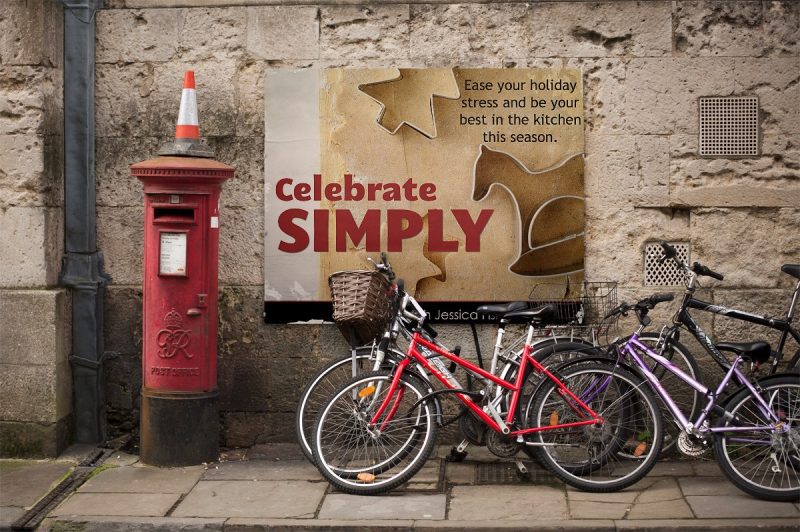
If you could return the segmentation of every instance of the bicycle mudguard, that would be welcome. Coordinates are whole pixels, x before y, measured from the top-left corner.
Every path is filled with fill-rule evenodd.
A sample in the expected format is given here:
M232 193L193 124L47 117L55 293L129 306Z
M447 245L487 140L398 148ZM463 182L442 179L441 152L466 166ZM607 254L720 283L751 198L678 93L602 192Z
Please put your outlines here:
M586 355L598 356L605 351L588 342L584 342L577 340L565 342L558 342L555 338L552 343L548 343L543 346L537 345L530 355L538 361L544 360L551 355L568 351L579 352Z
M559 372L579 364L588 362L595 363L599 363L612 364L631 373L636 376L644 379L644 377L636 366L633 366L627 363L618 361L616 358L612 358L604 355L598 355L594 356L586 356L563 362L550 370L555 376L560 377L560 373Z

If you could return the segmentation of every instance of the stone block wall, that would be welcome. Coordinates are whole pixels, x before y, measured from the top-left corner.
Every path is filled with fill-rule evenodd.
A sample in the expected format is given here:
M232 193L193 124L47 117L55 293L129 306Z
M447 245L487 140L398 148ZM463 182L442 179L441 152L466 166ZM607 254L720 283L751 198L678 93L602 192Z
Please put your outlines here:
M587 279L619 281L621 297L631 299L657 290L643 286L643 249L646 242L661 239L691 242L692 257L726 274L725 282L705 282L707 299L775 315L785 310L793 282L778 270L783 263L800 262L800 105L800 4L794 1L707 1L470 3L330 2L302 5L254 0L109 0L97 17L97 113L98 243L114 281L107 291L106 338L109 412L116 431L136 428L141 365L142 196L140 183L129 175L128 164L151 157L173 132L183 71L191 67L196 73L201 132L223 162L236 166L237 178L225 185L222 198L219 380L225 446L292 440L295 401L306 380L322 361L345 350L338 333L332 326L269 326L262 324L264 131L263 78L268 69L319 67L543 67L564 65L583 69L586 117ZM705 159L697 156L698 96L758 95L761 108L762 156L748 159ZM702 323L722 339L747 339L764 332L709 315ZM464 327L445 327L445 339L468 347L472 341ZM482 329L484 353L490 349L493 330Z
M70 348L70 298L66 291L57 287L63 244L63 11L56 2L45 0L9 0L0 4L0 390L0 456L54 456L65 447L70 437L72 390L68 356Z

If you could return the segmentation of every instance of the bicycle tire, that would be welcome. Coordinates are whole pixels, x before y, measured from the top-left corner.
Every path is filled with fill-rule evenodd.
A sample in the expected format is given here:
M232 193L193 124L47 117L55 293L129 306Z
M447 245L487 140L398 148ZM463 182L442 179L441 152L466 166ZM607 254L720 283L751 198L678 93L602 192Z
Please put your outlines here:
M662 385L682 411L687 419L695 419L702 404L702 397L700 393L658 364L650 368L658 378ZM699 382L702 382L700 368L690 351L678 341L670 340L661 351L656 349L660 335L656 333L643 333L638 337L641 341L669 360L685 373ZM542 351L534 355L537 360L548 368L577 357L589 354L596 355L598 350L588 352L584 349L574 350L569 347L561 347L554 345L551 349ZM655 394L665 416L664 441L661 452L661 458L666 457L674 453L677 448L677 438L683 430L677 423L659 395Z
M723 473L737 488L757 498L773 501L790 501L797 502L800 498L800 377L796 374L781 374L763 379L760 383L761 395L773 411L779 414L783 428L717 433L714 443L715 455ZM723 406L735 417L724 416L719 420L717 427L769 424L763 413L757 409L755 400L748 389L744 388L735 393Z
M297 408L295 419L295 431L298 443L306 459L314 464L314 460L308 436L312 431L321 406L329 399L331 394L344 383L353 378L352 371L352 354L347 354L333 360L321 368L309 381L301 393ZM362 364L370 359L374 348L370 346L356 348L356 353L358 374L363 372L364 368Z
M340 388L320 412L313 432L312 447L315 462L322 475L338 490L350 494L373 495L387 492L405 483L420 470L432 452L438 429L436 408L433 399L420 400L428 393L428 387L411 375L402 375L398 389L404 392L393 400L392 407L383 414L388 417L390 410L401 415L393 417L378 433L367 427L367 423L382 402L394 375L389 371L376 371L357 376Z
M647 475L657 461L663 440L662 419L658 403L650 389L641 378L613 364L593 363L566 368L560 375L561 381L604 420L602 424L546 430L533 434L528 440L541 445L533 448L538 460L564 482L583 491L600 492L616 491L634 484ZM537 389L527 410L526 421L529 427L545 427L579 420L569 398L560 394L556 384L548 380ZM636 458L629 458L620 452L629 447L635 450Z
M581 349L592 350L596 349L590 342L580 339L568 340L561 338L546 338L532 343L531 355L534 359L547 358L541 353L550 353L552 349L558 347L562 349ZM514 419L521 420L523 405L527 403L538 385L542 380L542 375L536 374L531 366L526 365L526 374L523 378L523 386ZM519 354L516 360L508 361L500 371L500 377L509 382L515 382L519 364ZM522 450L530 459L536 459L535 454L531 448L523 445ZM505 405L507 409L510 404L511 394L506 394ZM532 379L532 375L536 375L536 380Z
M376 474L379 474L389 470L394 467L404 459L416 446L422 434L418 430L414 435L408 439L405 446L401 447L398 451L379 463L373 464L366 468L356 468L351 470L338 468L333 468L333 472L341 477L350 479L356 478L358 474L368 470ZM414 383L417 388L421 390L425 390L428 394L433 391L425 380L416 374L413 370L406 369L403 376L404 381ZM441 427L441 411L438 402L434 399L433 401L435 413L435 417L437 427Z
M624 369L629 372L635 374L635 369L628 366L622 365L618 362L610 359L606 356L598 356L595 354L565 360L554 367L548 368L556 375L562 375L566 370L579 367L594 368L597 364L604 365L612 365L620 369ZM605 452L613 452L617 454L619 458L626 459L638 459L637 457L627 452L623 445L617 446L609 446ZM618 430L618 441L626 441L634 433L633 429L621 425ZM631 414L635 416L638 406L632 401L630 405L625 404ZM553 383L548 380L543 382Z

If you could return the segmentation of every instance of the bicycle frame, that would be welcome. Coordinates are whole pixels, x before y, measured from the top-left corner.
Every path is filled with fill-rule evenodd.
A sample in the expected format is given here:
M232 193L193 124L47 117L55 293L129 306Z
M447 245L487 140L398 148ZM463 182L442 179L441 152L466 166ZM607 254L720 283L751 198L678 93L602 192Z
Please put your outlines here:
M797 297L797 289L795 291L789 315L785 320L752 314L736 309L732 309L702 301L693 297L689 293L685 298L680 311L677 317L677 321L685 326L715 359L719 357L727 363L727 360L717 349L705 333L686 310L690 308L721 315L731 318L767 327L782 332L776 352L781 356L773 357L771 364L771 372L774 373L781 359L787 339L791 335L798 344L800 344L800 334L791 325L792 315ZM726 363L722 366L727 367Z
M655 352L638 339L638 334L634 333L625 343L618 347L618 352L626 354L633 360L640 371L651 384L653 388L667 406L684 431L699 434L709 432L711 433L775 429L780 421L749 380L738 368L743 361L742 357L736 357L733 363L729 364L729 369L716 390L711 390L682 371L669 360ZM752 396L756 398L761 414L774 425L737 427L708 427L704 425L713 409L717 406L717 399L733 377L741 384L748 388ZM640 353L642 353L655 360L668 371L708 398L708 402L695 421L688 420L652 371L648 367Z
M800 293L800 280L796 284L788 310L785 318L775 318L753 314L740 310L712 304L695 298L693 295L697 287L697 275L684 262L681 266L689 274L687 286L680 308L673 321L676 325L683 324L720 366L725 369L729 368L730 364L725 356L721 354L709 337L700 327L688 311L689 308L721 315L730 318L767 327L781 332L781 336L770 366L770 373L775 373L778 365L783 357L783 351L789 336L792 336L796 343L800 344L800 333L791 326Z
M519 437L536 432L596 424L604 420L575 395L554 375L531 356L531 340L534 328L530 326L520 362L520 369L515 382L509 382L453 354L426 340L420 335L418 330L414 332L406 356L395 368L389 391L384 400L370 421L371 427L378 425L383 414L389 409L388 417L382 422L381 427L395 414L403 390L397 391L400 380L406 367L413 361L417 363L439 380L446 389L452 391L456 397L487 425L498 433ZM556 384L560 394L565 395L574 401L570 406L580 417L587 418L583 421L539 427L511 430L509 426L513 425L515 412L522 392L526 368L529 363L537 373L544 375ZM462 367L471 374L492 382L512 393L512 397L509 409L504 420L490 401L487 405L488 414L467 394L450 381L453 377L447 375L431 361L432 357L425 357L418 349L418 345L437 355L444 357ZM395 396L395 391L399 395L390 409L389 404Z

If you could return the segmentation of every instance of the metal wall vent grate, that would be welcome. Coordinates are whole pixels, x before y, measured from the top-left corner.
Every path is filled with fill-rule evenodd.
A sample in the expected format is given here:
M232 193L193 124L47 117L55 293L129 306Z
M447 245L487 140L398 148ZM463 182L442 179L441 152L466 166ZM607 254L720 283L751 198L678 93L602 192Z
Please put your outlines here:
M758 97L700 97L699 102L700 109L699 140L699 155L704 156L719 156L742 157L759 155L759 127L758 123L759 107Z
M644 286L680 286L684 284L684 275L677 267L673 261L669 260L661 263L661 259L663 255L663 250L658 242L655 242L646 244L644 254ZM689 255L690 247L689 243L683 243L669 242L676 250L679 259L689 262Z

